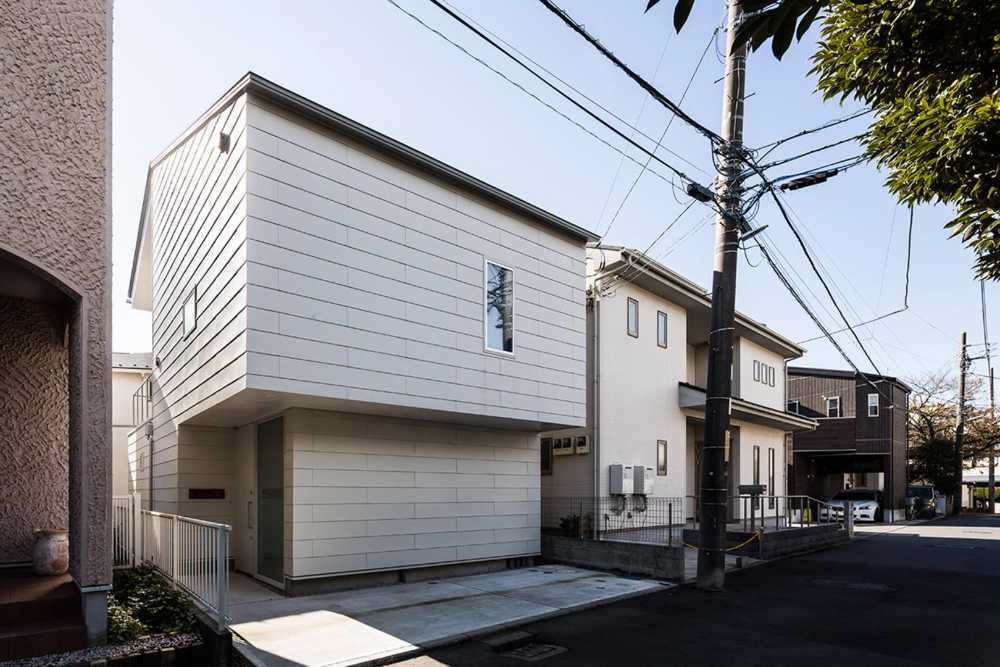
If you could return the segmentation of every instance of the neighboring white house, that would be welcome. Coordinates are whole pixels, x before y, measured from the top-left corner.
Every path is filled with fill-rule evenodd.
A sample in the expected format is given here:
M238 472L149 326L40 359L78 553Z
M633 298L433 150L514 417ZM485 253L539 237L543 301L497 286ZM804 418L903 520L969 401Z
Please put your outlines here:
M130 474L129 457L129 435L134 429L137 393L152 370L152 355L148 353L116 353L112 353L112 433L113 449L112 484L113 494L117 496L129 494L136 489Z
M294 593L373 581L397 581L405 569L466 564L493 568L539 553L539 432L585 425L585 246L595 235L251 73L233 87L150 165L129 293L133 307L152 311L154 366L150 430L139 424L129 439L132 470L147 507L231 524L236 567Z
M588 423L585 429L564 429L543 434L542 499L607 497L619 491L611 488L612 466L632 466L636 477L648 470L653 488L644 495L680 499L698 495L700 485L698 461L704 435L704 412L711 302L708 291L637 251L604 245L588 248ZM771 495L786 495L786 433L815 427L815 421L787 411L785 395L785 361L802 356L802 348L750 318L736 314L730 446L726 456L729 493L737 496L739 484L764 484ZM693 512L693 502L681 502L687 513Z

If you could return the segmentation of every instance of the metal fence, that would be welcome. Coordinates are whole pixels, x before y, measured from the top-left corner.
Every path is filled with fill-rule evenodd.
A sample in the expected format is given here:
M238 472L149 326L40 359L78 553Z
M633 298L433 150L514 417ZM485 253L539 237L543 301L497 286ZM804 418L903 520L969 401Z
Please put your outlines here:
M180 588L190 595L196 604L214 618L220 631L228 625L229 599L229 555L231 526L172 514L140 509L139 495L113 497L113 528L115 564L124 566L142 563L153 566L176 587Z
M595 539L659 544L671 546L680 544L685 523L686 499L677 497L610 496L600 497L575 497L543 498L541 505L541 525L543 532L585 539Z
M544 497L541 502L541 527L543 532L582 539L593 539L676 546L683 544L683 530L697 529L701 518L700 499L694 496L676 497L648 497L633 495L599 497ZM808 496L733 496L727 499L727 527L729 531L785 530L822 524L843 523L843 510Z

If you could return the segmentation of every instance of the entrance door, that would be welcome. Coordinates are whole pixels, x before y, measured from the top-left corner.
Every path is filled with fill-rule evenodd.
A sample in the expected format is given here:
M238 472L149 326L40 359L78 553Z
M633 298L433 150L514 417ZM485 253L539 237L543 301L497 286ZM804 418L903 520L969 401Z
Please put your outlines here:
M283 419L279 418L259 424L257 434L257 476L258 498L257 527L257 574L279 585L283 582L283 559L284 541L283 537L284 505Z

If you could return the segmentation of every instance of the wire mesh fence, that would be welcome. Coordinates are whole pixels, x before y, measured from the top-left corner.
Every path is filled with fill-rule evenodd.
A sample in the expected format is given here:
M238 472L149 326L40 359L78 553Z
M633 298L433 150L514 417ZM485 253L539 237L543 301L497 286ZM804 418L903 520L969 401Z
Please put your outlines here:
M649 497L633 495L626 496L543 498L541 505L541 524L543 532L582 539L594 539L656 544L671 546L680 544L686 516L686 499L678 497Z

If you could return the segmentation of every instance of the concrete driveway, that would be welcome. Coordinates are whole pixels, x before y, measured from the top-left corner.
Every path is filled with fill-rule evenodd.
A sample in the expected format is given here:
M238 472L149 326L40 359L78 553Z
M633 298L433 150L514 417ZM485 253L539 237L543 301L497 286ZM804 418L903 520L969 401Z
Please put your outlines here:
M860 532L854 543L805 556L767 563L728 575L726 593L706 593L688 586L559 618L523 626L520 630L532 633L536 651L550 645L563 650L543 660L546 667L627 664L631 666L658 665L893 665L988 665L1000 663L1000 633L996 631L997 605L1000 595L1000 521L999 517L971 515L908 526L873 526ZM431 665L522 666L526 663L505 652L499 652L477 640L435 650L404 663L407 667L427 667Z
M571 567L551 565L470 576L286 599L246 580L235 579L231 612L237 650L253 664L271 667L337 665L357 665L420 652L447 643L517 625L657 591L671 586L657 581L619 577Z

